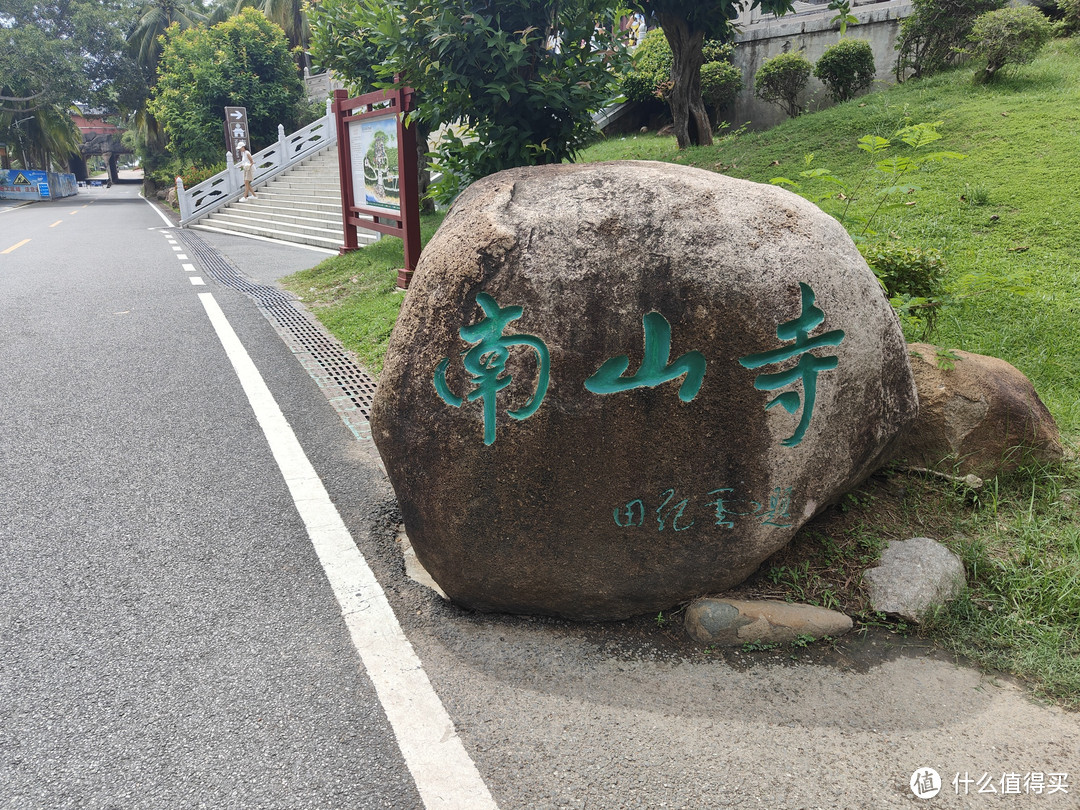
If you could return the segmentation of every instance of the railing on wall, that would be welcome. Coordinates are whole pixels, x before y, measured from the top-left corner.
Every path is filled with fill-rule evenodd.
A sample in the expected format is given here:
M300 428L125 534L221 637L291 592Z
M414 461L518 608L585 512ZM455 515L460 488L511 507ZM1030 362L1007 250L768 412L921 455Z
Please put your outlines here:
M337 138L330 102L328 98L326 105L326 116L287 136L282 126L278 125L278 142L254 155L253 186L263 183L300 161L335 143ZM185 227L224 205L239 198L243 191L242 170L235 166L233 157L230 152L226 157L226 169L189 189L185 189L181 177L176 179L177 198L180 209L180 225Z
M771 24L787 24L789 28L792 19L796 17L800 19L810 16L821 15L830 19L838 12L828 8L828 0L793 0L792 11L785 15L778 17L763 11L758 6L741 8L735 24L744 30L749 26L767 26ZM910 0L852 0L850 8L854 14L856 8L861 12L870 11L869 7L885 6L910 5ZM855 14L860 18L865 15Z

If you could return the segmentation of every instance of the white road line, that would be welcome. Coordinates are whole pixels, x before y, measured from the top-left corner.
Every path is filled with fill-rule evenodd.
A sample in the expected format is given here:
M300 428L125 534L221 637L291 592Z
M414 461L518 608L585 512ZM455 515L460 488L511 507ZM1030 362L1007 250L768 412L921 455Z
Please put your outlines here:
M188 260L188 256L184 254L177 254L176 258L181 261L186 261Z
M182 268L187 272L195 272L196 270L195 265L188 263L182 265Z
M497 810L497 806L464 747L449 717L369 566L358 548L275 399L211 293L198 295L234 368L268 442L337 599L353 641L382 704L426 808L430 810Z
M144 201L158 214L165 223L167 227L172 228L176 225L161 211L159 207L143 196Z
M189 277L190 283L195 286L205 286L205 281L201 277L195 276L191 276L193 277Z

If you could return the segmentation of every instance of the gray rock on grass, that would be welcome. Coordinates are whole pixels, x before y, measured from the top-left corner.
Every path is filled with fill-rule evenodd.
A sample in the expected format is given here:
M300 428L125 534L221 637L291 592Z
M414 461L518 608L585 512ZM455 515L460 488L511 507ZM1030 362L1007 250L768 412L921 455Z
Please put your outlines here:
M918 537L903 541L891 541L883 552L879 566L865 571L863 576L874 611L901 617L917 623L933 608L943 605L960 594L965 586L965 569L959 557L940 543L930 538Z

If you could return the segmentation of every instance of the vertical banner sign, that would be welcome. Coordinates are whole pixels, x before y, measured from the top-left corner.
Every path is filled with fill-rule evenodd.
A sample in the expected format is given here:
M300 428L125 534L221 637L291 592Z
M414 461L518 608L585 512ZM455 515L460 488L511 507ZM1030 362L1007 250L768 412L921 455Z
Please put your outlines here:
M227 150L232 154L235 160L239 160L239 151L237 145L243 141L252 152L249 136L246 107L230 107L225 108L225 126Z
M344 253L358 248L357 227L400 237L404 243L405 268L399 270L397 283L400 288L407 289L420 254L419 202L416 134L414 128L404 124L404 115L412 109L414 91L407 88L397 91L381 91L349 99L345 90L335 90L333 105L337 132L344 234L344 242L339 252Z

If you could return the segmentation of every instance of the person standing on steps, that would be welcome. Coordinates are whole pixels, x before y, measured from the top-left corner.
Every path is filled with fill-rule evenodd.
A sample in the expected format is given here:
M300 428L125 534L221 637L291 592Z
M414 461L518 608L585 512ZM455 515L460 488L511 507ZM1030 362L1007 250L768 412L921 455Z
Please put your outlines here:
M247 148L245 141L241 141L236 145L240 152L240 157L239 166L243 173L245 192L243 199L256 198L252 186L254 162L251 154Z

